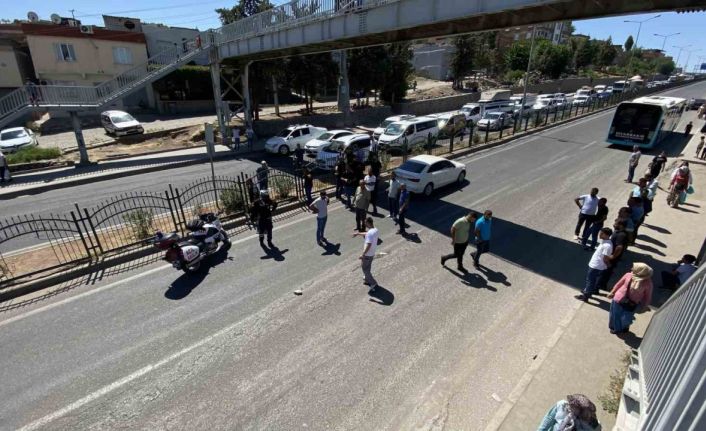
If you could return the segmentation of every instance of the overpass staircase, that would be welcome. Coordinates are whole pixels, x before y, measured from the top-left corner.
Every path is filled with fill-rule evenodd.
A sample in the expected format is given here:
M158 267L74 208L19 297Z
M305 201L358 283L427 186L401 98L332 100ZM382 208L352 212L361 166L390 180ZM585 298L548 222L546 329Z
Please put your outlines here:
M111 79L94 86L25 85L0 98L0 128L12 122L33 111L61 110L66 111L76 111L97 109L121 99L172 72L182 65L188 63L211 47L210 42L190 44L187 50L176 48L169 50L162 51L150 58L146 62L123 72Z

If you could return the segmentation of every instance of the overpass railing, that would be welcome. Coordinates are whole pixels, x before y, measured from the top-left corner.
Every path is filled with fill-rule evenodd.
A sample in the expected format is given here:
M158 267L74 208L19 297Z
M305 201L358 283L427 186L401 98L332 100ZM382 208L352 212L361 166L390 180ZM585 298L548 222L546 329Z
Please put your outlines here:
M617 424L619 430L671 430L706 429L706 264L701 266L653 316L628 373L623 390Z
M333 16L356 12L400 0L294 0L265 11L223 26L217 30L218 36L217 40L219 44L225 43L249 36L296 26L304 22L329 18Z

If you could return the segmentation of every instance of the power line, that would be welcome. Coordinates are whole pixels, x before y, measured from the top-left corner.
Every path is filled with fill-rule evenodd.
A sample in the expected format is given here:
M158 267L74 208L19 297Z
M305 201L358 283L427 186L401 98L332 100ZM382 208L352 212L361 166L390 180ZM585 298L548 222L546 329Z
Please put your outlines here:
M199 2L198 4L191 3L187 3L175 5L171 5L159 7L140 9L133 10L117 11L101 13L93 14L80 15L79 18L84 17L95 17L105 15L112 15L125 14L139 12L154 11L171 9L189 7L199 6L207 4L223 3L223 0L218 0L214 1Z

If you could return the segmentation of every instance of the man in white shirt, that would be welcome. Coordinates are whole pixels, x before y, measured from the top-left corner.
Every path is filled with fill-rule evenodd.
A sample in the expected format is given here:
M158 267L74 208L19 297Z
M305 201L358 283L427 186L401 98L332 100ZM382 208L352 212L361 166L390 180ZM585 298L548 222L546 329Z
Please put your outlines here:
M624 182L631 183L633 180L635 169L637 168L641 154L639 146L635 145L629 159L628 174L627 178Z
M585 228L588 229L595 218L598 208L598 202L600 198L598 195L599 189L594 187L588 195L581 195L575 199L575 203L580 209L580 211L575 229L574 239L578 240L582 225L585 223Z
M353 233L352 237L361 236L365 236L364 248L363 252L359 258L361 261L361 266L364 276L364 284L369 286L369 294L374 293L376 288L378 285L371 272L372 261L374 260L379 234L378 229L374 227L373 218L368 216L365 222L367 230L366 232L357 232Z
M671 289L676 289L687 281L692 274L698 269L694 264L696 261L696 257L687 253L677 262L677 266L671 271L662 271L662 288Z
M396 176L395 171L392 171L390 175L388 194L389 211L390 213L389 217L396 221L398 215L399 209L399 193L400 183Z
M329 203L329 199L327 196L325 191L321 191L319 197L313 201L309 208L317 215L317 223L316 240L318 245L323 246L327 241L324 236L324 232L327 220L327 207Z
M598 283L603 273L607 270L610 263L610 258L613 252L613 246L610 238L612 234L612 230L606 227L601 229L599 236L601 242L594 252L589 262L585 285L582 294L574 296L578 299L587 302L591 295L599 292Z
M371 202L373 206L373 214L377 214L377 205L376 207L377 200L377 196L375 192L377 185L377 178L374 174L372 166L368 170L368 174L364 177L365 187L370 193L371 197Z

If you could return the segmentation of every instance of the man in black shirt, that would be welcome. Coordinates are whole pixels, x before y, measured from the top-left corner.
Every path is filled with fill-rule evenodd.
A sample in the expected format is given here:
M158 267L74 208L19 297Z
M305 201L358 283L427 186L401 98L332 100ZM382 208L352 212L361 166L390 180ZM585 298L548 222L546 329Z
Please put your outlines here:
M650 172L653 178L657 178L664 168L667 162L667 158L666 154L663 150L660 154L654 157L650 165Z
M598 234L603 227L609 213L609 209L606 204L608 199L602 197L598 202L597 211L589 228L584 230L581 244L585 250L591 249L594 250L597 244ZM591 247L587 245L589 236L591 236Z
M606 290L610 290L608 284L615 268L619 263L627 247L628 238L625 229L625 222L616 218L614 225L614 231L610 238L613 246L613 254L609 257L610 263L607 269L602 273L598 283L599 289Z
M251 215L253 222L257 222L260 245L264 246L264 238L267 234L267 241L269 246L273 248L272 237L273 224L272 219L273 213L277 206L276 202L273 202L266 191L261 191L259 199L253 203L251 210Z

